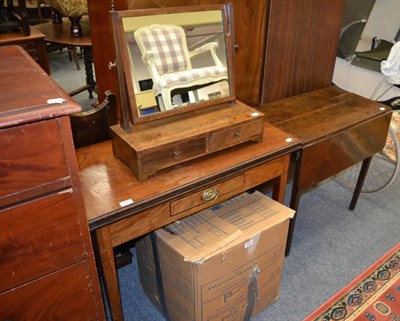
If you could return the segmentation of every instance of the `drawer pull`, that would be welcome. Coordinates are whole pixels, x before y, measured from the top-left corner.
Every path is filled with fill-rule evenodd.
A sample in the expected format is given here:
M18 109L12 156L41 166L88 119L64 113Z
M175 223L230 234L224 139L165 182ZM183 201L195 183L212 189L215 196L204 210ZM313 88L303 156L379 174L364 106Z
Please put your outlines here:
M173 157L174 159L178 159L179 157L179 153L176 151L173 152Z
M218 190L215 188L210 188L206 190L205 190L202 195L202 200L205 202L211 202L218 198Z
M238 138L242 137L241 136L241 133L238 131L235 132L235 137Z

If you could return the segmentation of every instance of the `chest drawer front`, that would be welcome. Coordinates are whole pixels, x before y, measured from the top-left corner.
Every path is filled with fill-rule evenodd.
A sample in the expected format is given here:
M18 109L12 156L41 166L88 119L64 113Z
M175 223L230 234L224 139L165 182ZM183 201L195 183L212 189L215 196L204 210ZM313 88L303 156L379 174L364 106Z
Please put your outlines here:
M54 120L46 121L0 130L0 144L1 148L0 165L0 206L42 194L57 188L64 187L70 183L66 179L69 175L68 167L66 162L59 121L55 118Z
M39 57L38 46L36 42L26 42L24 43L20 43L20 45L35 61L39 60Z
M204 207L212 206L213 203L220 201L219 197L220 197L235 190L241 189L244 185L244 175L240 175L238 176L200 191L178 200L171 203L171 215L176 215L187 210L197 207L206 208Z
M206 151L206 141L205 137L201 137L197 139L167 147L159 150L155 150L145 154L140 158L141 165L150 172L153 168L155 173L159 169L168 167L178 163L180 163L184 160L189 160L200 155L204 155Z
M216 132L211 134L209 138L209 143L208 147L210 152L219 150L245 142L251 140L261 140L263 133L263 118L258 118L250 122L246 123L224 130Z
M0 211L0 292L51 272L55 269L61 268L70 263L75 262L84 255L84 250L80 235L80 228L77 217L72 193L71 191L46 197L17 206Z
M93 292L86 263L86 260L77 264L25 285L7 292L0 294L0 320L39 321L45 320L64 321L98 320L100 319L97 315Z

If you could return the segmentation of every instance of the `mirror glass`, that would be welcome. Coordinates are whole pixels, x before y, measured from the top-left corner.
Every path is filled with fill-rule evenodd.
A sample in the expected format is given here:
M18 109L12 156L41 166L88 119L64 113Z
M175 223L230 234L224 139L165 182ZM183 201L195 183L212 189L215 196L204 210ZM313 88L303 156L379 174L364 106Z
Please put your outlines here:
M216 10L205 10L186 12L178 12L158 13L143 11L146 15L125 16L119 21L124 33L121 39L123 66L131 110L134 118L140 118L142 122L147 116L152 119L167 115L217 104L224 101L232 100L233 90L230 84L229 77L231 70L230 55L227 49L231 44L228 38L226 15L220 8Z

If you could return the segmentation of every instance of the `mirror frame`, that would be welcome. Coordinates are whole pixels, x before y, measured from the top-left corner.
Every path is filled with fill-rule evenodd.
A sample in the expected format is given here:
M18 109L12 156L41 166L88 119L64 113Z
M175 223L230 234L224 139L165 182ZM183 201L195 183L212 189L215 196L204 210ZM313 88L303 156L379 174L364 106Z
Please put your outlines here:
M135 124L152 121L157 119L169 117L179 114L191 112L191 111L224 103L236 101L235 94L234 52L233 17L233 6L230 4L218 4L216 5L188 6L164 8L150 9L115 11L111 11L111 16L113 29L114 43L116 58L117 77L119 85L121 101L120 124L123 129L128 131L131 124ZM123 24L124 18L177 13L208 11L214 11L217 10L221 11L222 22L225 37L226 59L228 75L229 95L211 100L201 102L167 111L157 112L152 114L140 116L137 108L129 57L129 51Z

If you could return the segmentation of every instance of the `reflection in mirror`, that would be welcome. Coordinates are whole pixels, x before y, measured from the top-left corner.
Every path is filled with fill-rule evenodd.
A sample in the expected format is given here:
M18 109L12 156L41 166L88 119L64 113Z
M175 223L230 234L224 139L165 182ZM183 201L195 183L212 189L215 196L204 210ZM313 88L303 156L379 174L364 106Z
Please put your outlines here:
M124 17L122 20L128 51L129 64L138 115L142 116L164 111L169 111L179 108L225 97L230 96L227 62L227 54L223 21L222 11L217 10L203 11L130 17Z

